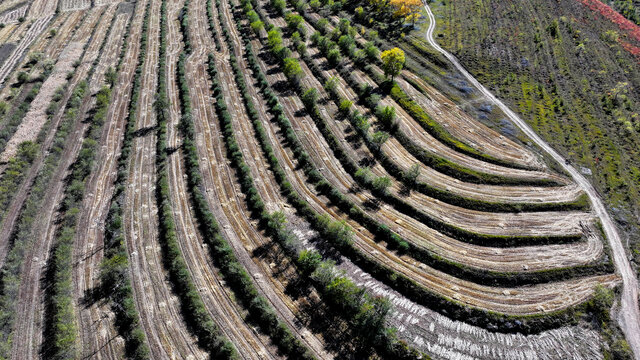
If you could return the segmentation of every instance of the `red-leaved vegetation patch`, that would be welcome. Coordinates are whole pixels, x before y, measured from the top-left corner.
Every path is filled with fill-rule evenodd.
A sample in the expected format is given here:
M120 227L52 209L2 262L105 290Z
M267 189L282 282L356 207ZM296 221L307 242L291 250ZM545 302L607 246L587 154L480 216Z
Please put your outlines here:
M598 0L578 0L593 11L599 12L604 17L618 25L620 29L625 31L634 39L640 42L640 27L617 12L607 5ZM621 42L620 44L635 55L638 55L629 50L631 49ZM637 50L638 48L628 44L628 45Z
M629 43L624 41L620 41L621 46L630 53L637 57L640 61L640 47L635 46Z

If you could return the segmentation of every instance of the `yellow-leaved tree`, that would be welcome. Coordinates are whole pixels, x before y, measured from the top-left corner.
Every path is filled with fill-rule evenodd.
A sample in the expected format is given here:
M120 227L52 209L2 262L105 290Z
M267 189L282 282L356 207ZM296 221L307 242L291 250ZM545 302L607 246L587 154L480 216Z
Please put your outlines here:
M411 22L413 26L416 20L421 16L421 11L423 6L424 6L421 0L390 0L390 4L395 10L394 15L398 17L404 18L405 20Z
M383 64L382 66L386 76L391 76L392 80L399 74L403 67L405 63L405 56L404 52L400 49L398 47L385 51L381 53L381 60Z

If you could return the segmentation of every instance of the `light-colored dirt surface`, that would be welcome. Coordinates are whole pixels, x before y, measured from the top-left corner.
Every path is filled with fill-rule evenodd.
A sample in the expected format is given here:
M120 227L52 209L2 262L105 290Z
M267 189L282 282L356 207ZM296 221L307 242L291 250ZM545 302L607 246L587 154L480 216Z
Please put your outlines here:
M23 121L18 128L13 136L8 142L2 154L0 154L0 162L5 162L16 154L18 145L25 141L33 141L37 136L41 128L47 120L46 110L57 89L65 84L68 73L73 71L74 63L79 60L83 53L84 42L76 41L72 41L65 49L60 56L51 74L43 84L38 94L31 104L30 110L25 116ZM87 16L97 17L99 14L92 12Z
M133 75L136 68L143 11L140 11L132 23L129 44L116 85L112 91L112 100L104 127L101 142L102 146L96 160L97 167L87 181L85 199L83 205L83 214L79 220L73 255L75 265L73 274L74 284L74 298L76 305L79 333L79 339L84 357L100 359L116 359L124 357L124 341L118 335L113 322L113 314L108 301L90 302L91 293L99 287L99 266L103 258L104 222L107 215L116 174L117 158L119 154ZM113 31L112 39L104 52L111 54L110 64L114 65L130 15L121 13L117 18ZM108 67L103 64L97 67L103 71Z
M24 0L5 0L0 3L0 12L4 12L12 9L17 7L15 6L20 6L21 4L27 2Z
M206 54L214 49L213 39L206 29L205 1L197 1L201 5L194 8L199 12L190 20L198 24L193 30L198 39L194 44L203 44L202 48L194 48L194 54L189 59L187 66L188 77L192 96L195 100L193 105L197 144L201 160L200 164L210 206L220 225L223 234L254 281L260 293L271 303L279 317L299 338L314 353L321 358L329 358L333 357L324 349L322 340L300 325L295 313L298 305L284 293L284 285L273 279L272 269L268 264L252 257L252 251L270 241L256 229L257 223L251 219L244 204L244 195L236 181L235 172L229 167L223 142L220 138L219 122L209 98L210 94L210 85L206 71ZM240 98L228 60L223 61L229 50L223 42L222 54L217 55L221 84L225 92L225 101L233 118L242 119L246 130L250 125ZM261 152L254 141L250 146L256 155L250 157L248 148L245 158L248 163L255 165L254 160ZM222 2L222 10L227 22L232 24L227 2ZM237 40L236 44L241 44L235 28L230 28L230 32ZM265 193L270 197L277 196L278 192L274 189ZM236 133L240 140L244 135ZM216 26L221 29L216 17ZM268 171L262 164L262 171Z
M91 0L58 0L59 2L58 7L60 11L70 11L87 9L87 8L91 7Z
M27 4L24 5L19 7L12 10L6 12L1 15L0 16L0 24L4 24L17 23L20 18L25 16L28 6Z
M221 330L234 345L242 358L249 359L256 357L263 358L276 358L277 349L270 342L269 338L261 334L252 326L246 323L246 311L237 304L231 292L225 285L213 263L199 231L190 203L182 152L178 150L169 156L169 179L171 186L171 196L177 233L182 252L195 285L198 289L208 311ZM176 78L176 62L181 49L181 35L178 20L169 23L168 40L168 69L167 74L170 99L170 121L168 125L168 148L180 149L180 135L177 129L181 117ZM169 4L169 19L177 19L183 5L181 1ZM199 3L195 2L190 6L193 10L198 9ZM194 21L198 21L200 17L195 14ZM201 32L206 34L206 25Z
M488 269L508 271L535 270L591 263L602 254L602 244L597 231L591 224L594 215L588 213L574 212L549 212L513 214L505 213L489 213L469 210L444 203L415 192L408 196L402 195L398 184L394 183L391 192L420 211L442 221L473 232L500 235L557 235L585 233L589 241L570 245L501 249L472 246L443 235L408 216L397 211L387 204L383 204L372 216L414 243L432 250L448 259ZM377 201L375 196L366 194L357 196L353 190L359 187L328 152L315 145L323 141L319 131L312 122L302 121L299 128L306 136L313 137L307 150L311 154L316 154L317 163L329 180L357 203L364 204ZM329 100L320 112L339 139L347 146L345 128L351 127L344 122L342 126L332 120L338 116L336 107ZM363 145L358 149L354 149L350 154L355 162L360 163L363 159L376 157ZM314 80L313 76L303 63L303 69L307 74L303 81L307 86L319 89L321 98L326 97L320 83ZM379 164L373 167L374 175L391 177Z
M233 51L275 154L294 189L320 214L344 221L354 229L354 247L371 259L444 298L479 309L517 315L543 314L587 301L596 285L611 287L625 281L620 319L627 333L634 334L634 285L625 271L624 253L601 203L592 199L594 210L509 213L479 211L446 203L416 191L408 192L394 178L389 194L412 206L416 213L378 200L369 190L361 188L338 160L297 95L282 85L287 80L258 39L251 42L270 84L274 86L292 126L315 167L346 198L417 247L436 255L436 261L459 263L472 270L521 273L568 268L602 262L606 248L594 223L601 218L620 272L570 277L541 284L509 287L491 286L451 267L431 267L408 254L400 255L316 191L298 165L250 72L232 11L239 1L222 0L219 8L214 4L214 26L223 46L217 53L206 14L206 0L191 0L188 12L192 54L186 59L187 83L191 94L197 146L206 199L220 226L220 230L259 291L274 309L277 316L319 359L340 358L325 333L313 333L306 304L318 294L293 295L288 287L298 277L296 270L250 214L234 168L228 158L207 71L207 55L213 52L223 96L232 118L232 130L268 211L283 211L292 229L307 248L325 249L326 244L285 200L256 138L228 58ZM143 0L137 4L127 48L115 85L93 172L88 178L73 253L73 295L78 333L79 358L118 359L125 357L124 340L117 334L110 302L92 299L93 291L99 288L105 220L111 200L139 50L141 26L147 1L152 4L140 100L134 115L137 133L134 137L124 201L123 222L134 300L153 358L203 359L208 357L189 330L163 262L156 195L156 108L161 0ZM117 0L36 0L24 6L14 0L0 2L0 21L12 22L26 9L28 20L0 29L0 42L17 44L0 68L0 82L11 84L19 71L38 72L24 67L30 53L41 52L56 65L0 158L7 161L18 143L35 137L46 120L45 109L75 60L82 60L62 100L63 106L80 80L88 79L92 95L104 84L104 73L117 62L130 14L120 11L134 6ZM552 172L530 148L506 139L477 121L415 75L406 71L396 79L400 88L455 137L491 156L534 168L526 170L492 164L461 153L433 138L389 96L380 103L395 107L401 128L417 145L467 169L514 179L558 181L559 186L503 185L474 184L454 178L422 164L393 136L381 149L401 170L420 163L420 181L463 197L498 203L554 203L570 201L593 190L574 175L572 179ZM388 298L394 306L386 324L397 328L400 337L433 357L454 360L479 359L600 359L600 335L585 326L564 326L535 335L501 334L453 320L433 309L417 304L365 273L349 259L337 254L338 268L372 294ZM184 0L169 2L167 77L170 112L168 128L170 199L181 252L208 313L244 359L281 359L276 346L247 319L247 310L238 303L216 267L191 207L178 124L181 117L176 67L183 40L179 20ZM76 122L32 232L36 245L25 257L13 346L13 359L40 358L45 291L40 286L57 227L58 207L65 189L64 177L79 149L88 123ZM337 76L339 94L354 101L358 98L345 79L308 43L311 61L299 60L304 73L302 85L319 89L321 116L354 163L370 164L373 175L393 178L361 141L351 141L357 136L348 121L339 120L338 110L308 66L319 65L324 76ZM427 217L476 233L502 236L583 235L583 242L540 246L489 247L470 244L462 235L446 235L434 229ZM42 143L42 149L8 209L0 233L0 267L4 260L9 236L63 114L58 111ZM15 89L0 87L0 97L15 107L15 94L29 89L29 84ZM352 73L360 83L376 84L369 75L354 67ZM91 98L82 105L79 119L88 114L95 101ZM221 35L226 27L236 47L230 50ZM283 27L285 20L269 12L269 21ZM355 105L363 113L370 113L360 103ZM408 80L420 84L418 91ZM269 9L268 0L259 5ZM104 52L98 51L105 38ZM345 56L345 65L354 66Z
M532 313L548 311L566 301L564 306L571 303L576 304L582 301L592 293L592 288L600 282L611 285L617 281L615 276L600 276L576 279L569 281L535 286L529 288L501 289L485 287L456 278L413 261L406 262L387 250L381 244L377 244L372 241L372 236L356 223L350 222L357 231L358 239L355 244L365 253L399 272L404 274L431 289L447 297L455 299L471 305L483 308L492 308L509 313ZM296 116L304 112L304 107L299 99L286 93L280 93L282 103L294 128L299 130L298 135L312 158L322 162L332 158L328 145L317 131L304 131L306 124L313 124L312 120L306 116ZM325 163L327 167L332 166L334 170L328 169L321 170L330 179L340 174L334 157L333 160ZM275 73L265 66L264 71L268 74L271 83L276 83L284 80L284 75ZM301 180L300 189L304 195L305 191L309 200L315 196ZM318 199L316 209L322 213L326 211L324 201ZM581 288L567 297L567 289L574 286ZM344 186L342 190L348 190L350 186ZM254 48L260 48L260 45L256 43ZM498 300L495 295L502 299Z
M58 0L33 0L29 9L28 14L28 19L37 19L42 17L51 16L55 14L58 4Z

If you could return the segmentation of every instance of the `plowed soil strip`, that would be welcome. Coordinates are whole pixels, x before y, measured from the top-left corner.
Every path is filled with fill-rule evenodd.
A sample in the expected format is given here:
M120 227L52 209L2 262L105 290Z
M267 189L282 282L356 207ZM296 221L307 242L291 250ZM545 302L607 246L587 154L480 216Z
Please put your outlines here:
M156 120L153 105L157 84L158 49L160 6L160 0L151 0L150 18L147 55L143 69L142 86L136 128L139 135L133 141L128 183L123 208L126 245L130 253L130 273L134 295L142 326L147 336L152 358L190 357L203 358L207 355L198 348L181 315L178 300L171 290L162 262L162 252L158 240L158 219L155 190L156 177L155 160L156 139L155 134Z
M219 122L208 98L211 93L203 58L196 60L196 54L203 54L196 48L187 65L190 83L190 88L194 101L193 106L198 148L201 160L200 164L210 206L220 225L222 232L240 261L248 271L260 293L271 303L278 315L300 339L307 346L320 358L332 357L323 349L322 341L305 328L299 326L295 313L298 305L284 293L284 286L273 279L271 267L259 259L253 259L252 251L270 241L256 229L257 223L251 219L244 203L244 195L236 181L235 172L229 167L226 152L219 128ZM244 123L248 122L229 63L222 57L216 57L221 76L221 84L224 90L226 102L232 115ZM228 24L233 24L228 9L228 3L222 2L222 9L218 9ZM206 24L204 0L198 8L201 13L196 15L202 24ZM207 49L212 52L215 47L210 35L206 33L208 40L201 34L200 38L206 41ZM223 54L229 51L223 43ZM237 39L236 44L240 42L238 35L231 35ZM200 30L194 27L194 31L204 31L206 26ZM255 142L252 149L259 151ZM198 119L215 119L207 122ZM276 189L270 197L279 193ZM234 34L236 28L232 28L230 33ZM196 79L203 80L194 84ZM257 158L261 157L258 151Z

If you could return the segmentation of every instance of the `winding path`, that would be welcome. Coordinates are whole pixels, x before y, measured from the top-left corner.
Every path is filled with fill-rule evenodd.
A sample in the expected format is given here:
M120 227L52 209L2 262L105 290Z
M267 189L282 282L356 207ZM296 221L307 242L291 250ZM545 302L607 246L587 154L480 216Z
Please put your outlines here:
M455 57L437 44L433 37L436 24L435 18L429 6L425 2L424 6L429 18L429 25L426 35L426 39L431 46L446 57L467 80L504 112L507 117L515 124L531 139L563 167L588 195L594 209L602 224L612 250L613 258L616 269L622 276L623 284L620 309L617 314L617 319L634 354L636 360L640 360L640 312L638 306L638 281L627 257L619 234L614 224L597 192L587 179L578 172L574 167L567 163L566 159L557 152L539 136L535 132L529 125L473 77L459 62Z

